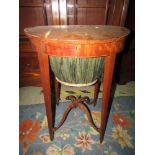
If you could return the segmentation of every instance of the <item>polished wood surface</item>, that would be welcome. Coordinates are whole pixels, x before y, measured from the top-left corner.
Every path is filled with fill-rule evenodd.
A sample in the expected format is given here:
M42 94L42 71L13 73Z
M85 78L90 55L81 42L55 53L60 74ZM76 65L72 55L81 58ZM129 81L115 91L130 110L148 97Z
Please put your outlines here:
M62 126L69 112L72 108L77 107L83 110L86 114L90 123L94 129L100 133L100 142L103 141L106 124L108 107L109 101L110 91L112 80L116 54L122 50L124 46L126 38L129 34L129 30L125 28L116 26L103 26L96 25L92 26L52 26L44 27L46 26L29 28L25 29L25 34L29 37L36 48L36 50L38 53L41 72L42 82L44 93L45 103L50 135L52 140L54 136L54 131L55 131ZM55 105L59 98L58 91L58 83L59 82L55 81L56 95L56 100L55 104L51 98L51 87L49 69L49 62L48 57L51 56L55 56L55 55L64 57L75 57L73 58L84 57L86 58L91 57L99 57L103 56L105 57L103 77L103 92L102 100L101 119L101 123L99 129L94 123L91 114L90 110L86 104L91 104L88 97L77 98L72 96L66 98L72 101L67 107L62 118L57 127L54 127L54 115L53 117L54 112L52 107ZM95 85L94 102L97 96L98 84Z
M40 26L36 27L28 28L25 29L25 33L29 35L29 36L38 37L42 39L47 39L55 41L66 41L68 42L73 41L75 42L84 40L85 42L89 41L90 44L94 39L95 41L95 43L100 42L112 41L117 39L118 40L128 35L129 34L129 30L126 28L117 26L105 25L78 25L74 26L72 25L66 26L68 25L64 25L62 26Z
M78 25L76 26L46 26L34 27L25 29L25 33L29 36L36 47L39 47L41 43L44 46L46 46L46 50L44 52L50 55L58 56L73 57L90 57L103 56L108 55L112 53L117 53L121 51L123 49L125 40L127 35L129 34L129 30L123 27L113 26L104 26L96 25L92 26L82 25Z
M106 127L106 123L108 118L107 119L108 107L109 103L110 91L113 75L113 72L115 63L115 59L116 55L114 54L112 54L105 57L104 69L103 78L104 76L103 81L103 89L102 100L101 117L100 134L100 142L104 141L103 140Z
M54 136L54 122L53 118L54 120L53 114L54 116L53 106L51 105L53 105L52 101L53 101L51 98L51 94L50 77L50 73L49 66L48 55L43 53L38 53L39 62L40 66L41 76L42 83L44 96L46 111L47 118L49 130L51 140L53 140ZM41 51L41 48L40 49Z

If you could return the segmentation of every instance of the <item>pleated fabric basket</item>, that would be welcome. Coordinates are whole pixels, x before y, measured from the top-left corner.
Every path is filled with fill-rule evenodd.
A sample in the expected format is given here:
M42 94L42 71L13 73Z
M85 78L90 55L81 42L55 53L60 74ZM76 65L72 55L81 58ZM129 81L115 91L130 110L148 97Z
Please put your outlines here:
M51 68L55 75L57 80L61 83L66 85L73 86L88 86L93 84L99 79L103 72L104 61L104 57L83 58L62 57L58 56L57 56L50 56L49 59Z

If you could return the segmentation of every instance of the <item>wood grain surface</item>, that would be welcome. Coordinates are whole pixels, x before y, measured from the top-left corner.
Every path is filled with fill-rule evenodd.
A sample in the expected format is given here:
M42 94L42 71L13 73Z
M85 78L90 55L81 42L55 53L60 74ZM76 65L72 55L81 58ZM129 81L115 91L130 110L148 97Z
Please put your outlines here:
M38 47L42 44L42 46L45 46L46 50L43 51L49 55L57 56L72 57L92 57L103 56L108 55L112 53L117 53L121 51L124 47L124 43L128 34L129 34L129 30L126 28L117 26L113 26L103 25L105 26L97 25L78 25L74 26L43 26L28 28L25 29L25 33L28 35L35 46Z

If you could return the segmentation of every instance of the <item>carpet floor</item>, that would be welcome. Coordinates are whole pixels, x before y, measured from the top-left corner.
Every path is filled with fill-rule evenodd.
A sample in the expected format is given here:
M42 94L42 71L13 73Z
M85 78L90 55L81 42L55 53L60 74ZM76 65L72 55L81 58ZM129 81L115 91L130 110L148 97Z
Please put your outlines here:
M90 125L85 114L82 110L76 109L71 110L65 122L60 129L55 132L55 136L53 141L50 141L44 104L40 104L20 105L20 111L19 116L20 124L19 143L20 141L19 150L20 155L134 155L135 153L134 145L135 129L134 117L135 111L135 96L118 96L113 99L108 121L105 134L103 143L101 145L99 142L99 135ZM101 110L101 98L99 98L95 107L90 105L91 112L96 125L99 126L100 122ZM58 124L63 114L63 112L68 102L61 102L59 106L56 109L56 120L55 124Z

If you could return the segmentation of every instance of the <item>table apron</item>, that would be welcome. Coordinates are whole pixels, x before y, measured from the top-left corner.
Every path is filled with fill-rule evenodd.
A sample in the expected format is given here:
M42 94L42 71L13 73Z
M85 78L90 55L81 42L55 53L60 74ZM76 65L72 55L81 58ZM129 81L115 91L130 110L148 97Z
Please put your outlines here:
M124 42L122 41L119 41L115 42L100 44L67 44L65 43L61 44L55 43L51 44L45 44L45 50L44 52L49 55L57 56L70 57L93 57L106 56L110 55L114 53L117 54L115 53L121 52L124 47ZM37 51L40 52L42 51Z

